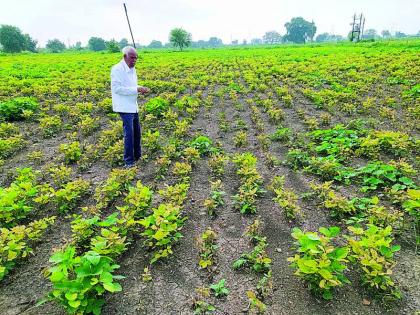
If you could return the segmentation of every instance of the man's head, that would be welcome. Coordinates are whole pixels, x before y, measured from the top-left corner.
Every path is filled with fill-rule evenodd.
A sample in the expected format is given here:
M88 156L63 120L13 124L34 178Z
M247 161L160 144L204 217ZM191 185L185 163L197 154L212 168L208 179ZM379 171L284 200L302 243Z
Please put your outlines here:
M138 56L136 51L134 47L130 46L127 46L122 49L124 59L129 68L133 68L135 66Z

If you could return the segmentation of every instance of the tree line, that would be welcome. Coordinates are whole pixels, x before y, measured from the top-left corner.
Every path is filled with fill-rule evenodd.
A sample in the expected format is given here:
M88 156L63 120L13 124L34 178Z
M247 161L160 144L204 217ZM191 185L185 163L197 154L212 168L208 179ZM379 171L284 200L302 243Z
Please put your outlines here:
M274 30L268 31L260 38L252 38L249 43L245 38L241 43L239 40L233 40L227 45L270 45L286 43L292 43L303 44L309 42L333 42L347 40L349 36L345 37L338 35L327 33L321 33L315 37L317 29L314 21L309 22L301 17L295 17L284 25L286 29L286 34L282 35L278 32ZM168 42L164 44L160 41L156 40L152 40L149 45L143 46L137 43L135 47L155 49L166 48L178 48L182 51L185 47L200 48L213 48L220 47L225 45L221 39L216 37L211 37L207 40L192 41L192 34L181 28L175 28L170 31ZM0 50L10 53L15 53L23 51L38 52L37 44L39 43L28 34L23 34L21 30L15 26L7 25L0 26ZM79 51L84 50L118 52L124 47L130 44L128 40L124 38L119 41L112 39L108 41L99 37L91 37L86 47L82 46L81 42L77 42L68 48L60 39L52 39L47 42L45 48L51 52L60 52L67 49ZM420 36L420 31L415 35L408 35L398 31L394 34L387 30L383 30L380 35L375 29L369 29L364 32L362 39L367 40L399 38L403 38L413 36Z

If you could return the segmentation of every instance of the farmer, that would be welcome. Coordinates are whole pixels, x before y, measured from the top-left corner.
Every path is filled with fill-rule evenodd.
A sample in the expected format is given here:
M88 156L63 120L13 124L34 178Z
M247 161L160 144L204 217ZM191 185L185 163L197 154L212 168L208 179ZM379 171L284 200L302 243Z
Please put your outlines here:
M117 64L112 67L111 72L111 87L113 111L118 113L123 121L124 139L124 159L126 168L130 168L135 166L135 162L141 157L141 131L138 113L137 97L138 93L145 94L151 91L145 87L138 86L137 76L135 66L138 56L134 47L127 46L122 49L123 59Z

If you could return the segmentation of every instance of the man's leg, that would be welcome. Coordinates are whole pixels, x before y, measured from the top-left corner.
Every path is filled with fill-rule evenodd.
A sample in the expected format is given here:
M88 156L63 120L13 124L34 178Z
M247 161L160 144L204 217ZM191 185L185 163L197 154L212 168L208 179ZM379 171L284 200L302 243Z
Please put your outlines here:
M135 114L129 113L120 113L123 122L124 140L124 160L126 165L130 165L134 163L134 154L133 146L134 142L133 123L133 115Z
M135 115L134 113L133 126L133 135L134 142L133 146L134 152L134 159L137 160L141 157L141 128L140 126L138 113L136 113Z

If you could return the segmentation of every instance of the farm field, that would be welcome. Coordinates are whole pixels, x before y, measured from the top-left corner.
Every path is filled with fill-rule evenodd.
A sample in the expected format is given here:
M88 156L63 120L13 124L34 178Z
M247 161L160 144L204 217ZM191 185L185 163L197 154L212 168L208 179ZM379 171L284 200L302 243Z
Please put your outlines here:
M420 40L354 44L290 46L240 49L195 50L180 52L140 52L136 67L140 85L150 87L151 94L139 97L142 128L142 159L134 169L123 169L122 123L112 109L110 89L110 67L121 59L121 54L81 53L0 55L0 314L64 314L69 313L144 314L417 314L420 310L420 291L419 220Z

